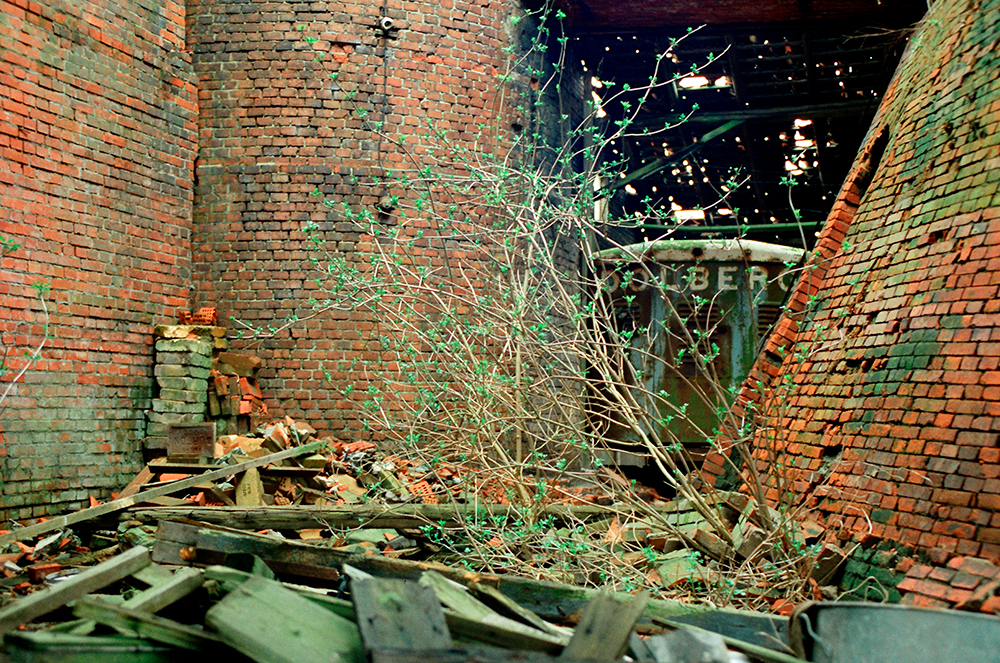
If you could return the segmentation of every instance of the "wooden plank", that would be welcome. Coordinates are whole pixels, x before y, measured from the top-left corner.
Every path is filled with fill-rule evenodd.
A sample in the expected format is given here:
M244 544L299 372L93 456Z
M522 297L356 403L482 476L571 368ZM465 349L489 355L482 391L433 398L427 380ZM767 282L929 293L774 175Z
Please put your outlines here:
M132 574L132 577L151 586L127 600L121 602L122 607L141 610L154 613L185 596L201 586L202 571L190 568L179 569L176 574L161 565L153 563ZM51 627L47 630L82 635L91 633L96 625L95 620L81 619ZM99 599L107 601L113 597L96 595Z
M573 632L573 636L559 658L567 658L600 661L613 661L624 653L636 621L646 608L650 596L644 591L624 602L606 592L601 592L591 600L583 610L583 615Z
M191 463L161 463L147 468L155 475L171 473L195 475L218 469L219 465ZM276 476L299 477L306 478L316 476L323 468L274 467L260 469L261 474Z
M225 649L223 642L217 637L202 630L154 615L148 612L110 604L95 597L83 597L76 602L73 612L78 617L95 621L117 629L134 631L140 637L185 649L193 650L216 649L221 655Z
M367 650L390 649L404 649L410 651L436 651L450 649L452 643L441 606L433 590L412 581L384 578L351 576L351 593L356 615L356 621Z
M499 614L469 594L464 586L432 571L423 574L419 582L432 589L442 603L451 610L444 614L448 624L456 634L475 640L497 645L555 653L561 650L569 641L569 635L553 634L532 627Z
M154 587L170 581L174 576L173 572L164 566L155 563L151 563L132 574L133 578L137 579L151 587Z
M357 625L285 588L279 583L258 577L251 577L231 592L207 612L205 620L232 647L260 663L365 663L365 653Z
M10 661L41 663L218 663L218 658L132 637L114 636L88 636L47 631L11 632L5 636L4 644ZM235 663L233 653L225 658L226 663Z
M238 507L255 507L263 505L264 490L260 474L256 468L250 468L243 475L236 484L235 497L235 502Z
M485 604L500 613L507 612L507 616L521 621L530 626L552 635L571 637L572 630L552 624L539 617L534 613L516 603L493 587L474 581L469 587L470 591L480 599Z
M588 603L569 643L559 658L605 661L617 660L624 652L637 620L644 611L650 596L644 591L625 602L609 593L601 592Z
M20 541L63 528L75 523L116 512L141 503L145 500L193 487L204 481L213 481L276 461L316 451L327 444L324 440L308 444L222 468L218 470L175 482L100 505L48 520L44 522L14 530L8 534L0 535L0 548L15 541Z
M339 567L352 556L309 544L233 530L227 528L200 526L195 524L166 521L159 524L153 551L153 561L171 564L193 564L205 566L223 563L228 554L246 554L259 556L276 573L320 580L335 581L340 579Z
M414 528L443 521L448 524L461 522L475 525L478 521L491 522L504 516L521 517L510 505L402 504L388 506L375 504L271 506L253 508L235 507L136 507L129 510L127 517L145 522L187 519L254 530L272 529L279 530L295 530L313 527L319 522L341 527L359 527ZM541 509L538 518L551 517L558 522L571 522L599 518L610 518L617 515L622 519L635 520L635 515L627 511L620 512L613 507L549 505ZM678 500L670 503L649 508L657 517L669 520L678 518L680 513L692 512L690 508L678 509ZM651 519L649 529L657 529L658 525Z
M151 587L127 600L122 607L129 609L140 610L155 613L200 588L203 582L202 571L188 566L177 570L169 581Z
M138 546L80 573L67 580L56 584L17 600L0 611L0 635L8 632L23 624L31 621L94 591L126 577L151 563L150 551L146 547Z
M386 650L371 652L371 663L583 663L555 657L544 652L501 648L475 645L471 645L443 652L413 652Z
M350 601L330 596L324 590L309 586L305 586L288 583L281 583L283 587L289 589L351 621L355 621L355 614L353 605ZM226 566L211 566L204 570L205 580L213 580L222 584L224 591L231 591L253 576L253 574Z
M148 464L135 476L117 496L117 499L125 498L138 493L143 486L151 481L154 475Z

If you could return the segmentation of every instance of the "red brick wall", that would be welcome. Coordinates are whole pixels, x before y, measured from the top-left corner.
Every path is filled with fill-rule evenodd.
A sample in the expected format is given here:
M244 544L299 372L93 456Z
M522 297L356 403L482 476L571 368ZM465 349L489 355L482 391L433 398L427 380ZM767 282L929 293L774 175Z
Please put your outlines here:
M429 120L448 130L456 145L469 146L479 137L476 124L490 124L498 113L497 78L508 58L503 49L512 40L509 3L484 0L388 2L388 12L399 29L386 41L373 29L383 9L381 3L323 2L252 5L234 0L194 0L189 3L189 38L200 80L200 147L195 204L195 293L198 303L215 305L232 333L247 327L279 326L292 315L309 316L309 298L317 296L303 224L315 222L330 251L343 253L349 264L364 269L373 246L372 238L346 219L344 205L371 213L383 192L377 181L384 167L411 173L431 161L422 149ZM361 434L362 423L353 411L370 383L361 361L380 361L380 330L371 316L355 310L332 311L263 341L235 341L235 346L253 349L267 361L261 376L271 415L288 414L346 438ZM358 111L383 124L387 139L364 129ZM440 247L429 246L424 258L440 266ZM427 224L418 219L407 222L413 233L423 232ZM340 394L348 383L354 387L353 397Z
M171 0L148 2L102 0L95 2L0 0L0 236L21 243L21 248L0 260L0 338L10 357L0 390L6 390L25 350L38 345L43 337L45 317L31 284L47 283L48 338L39 360L30 367L0 407L0 512L5 517L24 517L80 504L90 496L104 498L124 485L141 466L145 411L150 403L152 323L163 322L188 301L196 101L189 55L185 51L184 6Z
M935 3L911 42L854 169L824 229L812 265L794 293L791 310L769 342L743 394L763 412L755 441L758 465L784 481L771 484L770 498L778 500L784 490L825 520L831 532L846 538L871 532L855 571L862 575L866 564L904 572L911 554L943 563L953 554L1000 559L1000 205L1000 17L999 1L941 0ZM705 467L711 473L721 473L721 456L715 455Z

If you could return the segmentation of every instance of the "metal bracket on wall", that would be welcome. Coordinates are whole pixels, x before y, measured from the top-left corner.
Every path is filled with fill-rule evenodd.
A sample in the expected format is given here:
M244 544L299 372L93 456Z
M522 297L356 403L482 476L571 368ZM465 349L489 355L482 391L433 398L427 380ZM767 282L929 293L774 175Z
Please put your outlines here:
M388 15L382 15L376 19L373 29L377 31L380 37L387 39L397 39L401 28L398 22Z

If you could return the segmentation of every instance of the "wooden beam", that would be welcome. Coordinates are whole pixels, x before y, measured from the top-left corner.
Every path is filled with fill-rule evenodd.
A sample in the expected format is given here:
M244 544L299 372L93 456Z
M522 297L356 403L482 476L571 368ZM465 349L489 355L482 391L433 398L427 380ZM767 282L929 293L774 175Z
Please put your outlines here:
M151 563L150 551L146 547L138 546L86 570L65 581L58 583L15 601L0 611L0 635L1 635L101 588L126 577Z
M731 121L766 121L793 120L797 118L812 119L861 115L873 108L877 108L878 100L864 99L865 100L825 104L802 105L791 107L779 107L756 109L742 109L720 112L696 112L686 120L686 124L721 124ZM674 123L677 118L672 116L653 116L645 118L636 124L639 130L643 127L662 129L665 123Z
M557 653L571 640L567 634L554 634L534 628L499 614L469 594L465 586L432 571L426 571L420 578L419 583L432 589L441 603L451 610L444 615L449 627L458 635L486 643L528 650L535 650Z
M704 145L736 128L746 121L741 119L731 119L722 123L714 129L703 135L691 144L667 158L658 159L636 170L630 172L623 178L615 179L599 192L598 196L606 196L611 192L623 188L629 183L652 176L673 164L683 160L700 149Z
M201 474L207 471L214 471L220 467L216 465L193 463L161 463L154 465L150 465L145 468L155 475L164 474L185 474L194 475ZM301 477L306 478L316 476L323 468L289 467L260 468L259 473L274 476Z
M624 652L637 620L642 614L649 600L649 594L643 592L624 601L606 592L600 592L585 607L581 618L569 643L563 651L559 658L602 661L616 661Z
M204 481L212 481L223 478L270 463L315 451L325 446L325 440L311 443L233 465L141 492L100 505L57 517L26 527L16 529L7 534L0 535L0 548L15 541L21 541L80 522L119 511L141 503L146 499L168 495L168 494L193 487Z
M189 567L184 567L174 572L169 580L149 588L122 603L123 608L138 610L154 613L186 596L202 586L203 574L201 570Z
M296 530L315 526L319 523L342 527L360 527L414 528L440 522L474 524L479 520L494 523L496 518L506 516L520 520L523 516L511 505L482 504L476 505L454 504L403 504L388 506L368 504L352 504L335 506L300 505L256 507L131 507L125 516L145 523L166 520L188 520L254 530ZM649 505L641 513L611 506L571 505L548 505L541 508L535 518L551 517L560 522L580 521L598 518L660 516L667 519L693 510L686 500L678 499L657 506ZM728 493L719 493L717 501L726 502Z

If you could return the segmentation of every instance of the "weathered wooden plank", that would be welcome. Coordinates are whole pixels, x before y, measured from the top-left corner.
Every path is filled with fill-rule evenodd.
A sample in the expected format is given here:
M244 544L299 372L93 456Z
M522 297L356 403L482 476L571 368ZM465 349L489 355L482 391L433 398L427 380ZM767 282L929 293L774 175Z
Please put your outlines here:
M196 569L188 568L179 569L176 574L161 565L152 563L132 574L132 577L151 586L127 600L121 602L122 607L141 610L154 613L178 600L201 586L202 572ZM91 633L97 624L92 620L83 619L64 623L48 629L80 635ZM106 597L97 595L102 601L120 597Z
M151 587L154 587L166 583L173 579L174 575L172 571L163 565L151 563L132 574L132 577L142 582Z
M347 619L355 622L355 613L353 605L350 601L330 596L323 590L308 586L297 585L289 583L281 583L283 587L289 589ZM225 591L231 591L250 578L254 577L254 574L224 566L211 566L204 570L206 580L213 580L221 584Z
M534 613L516 603L493 587L473 581L469 587L470 591L485 604L500 613L506 612L509 617L519 620L532 627L552 635L570 638L573 630L561 627L543 620Z
M151 481L154 475L149 466L147 465L135 476L117 496L117 499L126 498L139 492L141 488Z
M511 505L405 504L386 506L375 504L352 504L331 506L303 505L257 507L136 507L129 510L128 518L147 522L188 519L255 530L270 529L301 529L315 526L319 523L354 527L361 526L402 528L419 526L443 521L447 523L464 522L474 524L479 520L493 522L494 518L506 516L520 519L521 515ZM615 507L548 505L539 512L538 517L551 517L560 522L612 517L618 515L620 519L634 518L635 514ZM690 519L698 517L690 506L675 501L662 505L649 507L649 512L656 514L668 523L682 517ZM654 519L648 526L653 529L658 528Z
M132 631L141 637L184 649L200 650L215 648L221 655L227 649L219 638L202 630L154 615L148 612L110 604L95 597L83 597L76 602L73 611L77 617L88 619L119 629Z
M53 518L44 522L14 530L8 534L0 535L0 548L10 543L27 539L68 526L75 523L116 512L141 503L145 500L193 487L204 481L212 481L280 460L316 451L326 445L326 441L319 441L222 468L218 470L175 482L96 506Z
M232 530L226 528L199 526L195 524L166 521L159 524L153 551L153 560L162 563L207 565L222 564L228 554L248 554L260 557L275 573L322 580L334 581L340 579L339 566L351 557L344 555L331 555L334 551L305 543Z
M601 592L588 603L569 643L559 658L602 661L609 661L617 659L623 654L637 620L644 611L649 599L648 593L643 592L625 601L605 592Z
M89 636L46 631L9 632L5 637L4 646L9 651L9 660L27 663L218 663L217 655L180 649L141 639L118 636ZM231 652L225 657L226 663L238 663L237 658L244 660L238 653Z
M231 646L259 663L363 663L366 658L357 625L285 588L279 583L258 577L250 577L206 613L206 623L220 634L221 638Z
M121 607L154 613L186 596L202 586L203 578L203 572L197 569L186 567L177 570L168 581L151 587L127 600Z
M351 575L351 594L355 609L356 621L367 650L390 649L403 649L411 651L437 651L450 649L452 643L441 606L432 589L411 581L374 577L366 575Z
M166 474L186 474L195 475L218 469L219 465L190 463L161 463L147 468L153 475ZM272 467L259 470L262 475L285 477L299 477L306 478L316 476L323 468L291 467Z
M150 551L146 548L139 546L88 569L67 580L38 591L26 597L17 600L0 611L0 635L10 631L22 624L29 622L87 594L124 578L151 563Z
M371 652L371 663L583 663L555 657L545 652L480 646L469 646L444 652L413 652L385 650Z
M645 632L654 632L667 625L682 624L697 626L716 633L763 647L772 648L787 644L786 625L787 619L778 616L742 610L709 607L670 600L650 600L637 626ZM509 598L545 619L559 620L580 610L597 594L597 590L509 576L480 576L479 580L494 586Z
M569 635L551 633L537 629L499 614L471 595L464 586L432 571L423 573L419 583L432 589L441 603L451 609L444 614L448 624L456 634L475 640L498 645L557 653L569 642Z

